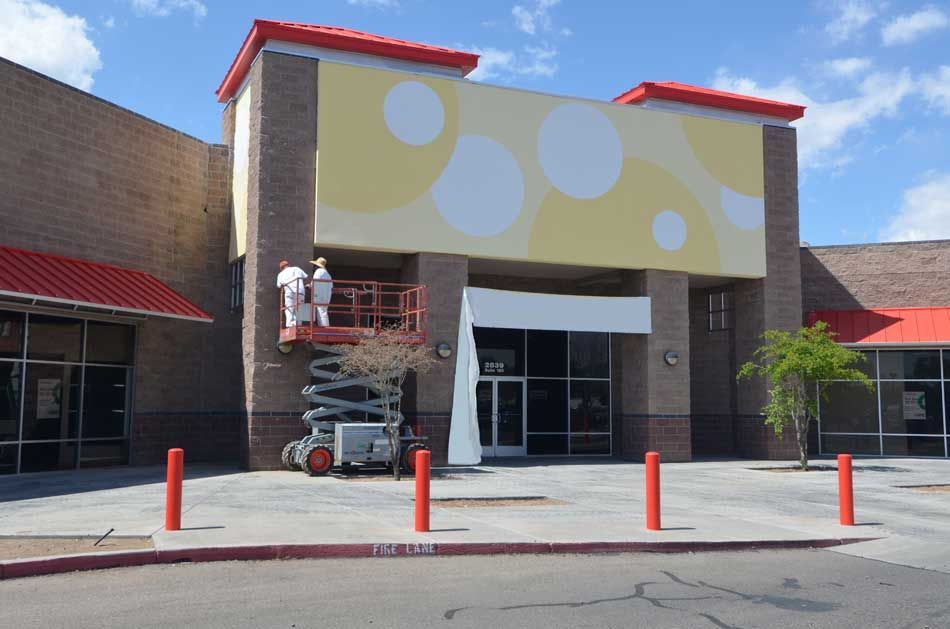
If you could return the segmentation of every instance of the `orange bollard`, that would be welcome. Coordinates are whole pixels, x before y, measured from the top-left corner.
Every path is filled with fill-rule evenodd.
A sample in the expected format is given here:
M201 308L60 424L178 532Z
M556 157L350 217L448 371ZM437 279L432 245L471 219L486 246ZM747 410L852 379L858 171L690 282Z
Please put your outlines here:
M645 456L646 470L646 528L649 530L661 531L660 503L660 454L656 452L647 452Z
M430 528L430 467L431 453L427 450L420 449L415 452L415 532L429 532Z
M168 452L166 491L166 508L165 531L177 531L181 529L182 485L183 473L183 448L172 448Z
M846 526L854 526L853 486L852 477L852 456L848 454L839 454L837 458L838 464L838 480L839 500L840 524Z

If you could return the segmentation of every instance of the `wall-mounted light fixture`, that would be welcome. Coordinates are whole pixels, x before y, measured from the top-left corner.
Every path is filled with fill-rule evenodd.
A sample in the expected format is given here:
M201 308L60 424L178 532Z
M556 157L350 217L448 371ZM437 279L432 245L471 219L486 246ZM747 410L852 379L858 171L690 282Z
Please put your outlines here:
M435 349L436 353L440 358L445 359L449 358L452 354L452 348L447 342L441 342L436 345Z
M668 365L673 366L677 364L679 360L679 356L678 352L672 351L667 351L664 355L664 360Z

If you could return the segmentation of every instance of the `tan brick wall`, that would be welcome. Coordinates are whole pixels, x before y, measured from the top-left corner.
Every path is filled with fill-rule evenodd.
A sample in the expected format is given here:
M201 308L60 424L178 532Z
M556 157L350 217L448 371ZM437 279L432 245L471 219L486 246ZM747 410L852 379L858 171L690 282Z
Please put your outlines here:
M802 305L806 316L809 311L826 309L839 310L889 307L950 306L950 240L936 241L816 247L801 248Z
M243 367L245 406L248 416L247 465L252 469L276 469L279 465L280 440L299 431L301 414L309 408L300 391L311 382L307 367L312 355L302 347L285 356L276 351L279 320L279 292L275 285L279 262L283 257L300 265L309 273L307 263L313 252L317 133L317 60L266 52L258 57L248 73L251 86L247 240L243 327Z
M625 295L650 297L653 332L647 335L631 334L618 334L615 343L613 375L615 381L613 387L614 422L619 425L619 448L615 446L615 454L630 459L641 460L644 452L656 449L666 461L686 461L691 460L690 435L690 348L688 274L679 272L647 270L623 273L621 292ZM680 363L672 367L664 361L666 351L677 351Z
M735 350L737 366L752 359L752 353L762 343L761 336L766 329L796 330L801 324L801 269L799 249L799 229L796 132L790 128L763 126L766 255L767 275L765 279L736 281L734 285L736 311ZM738 422L735 429L737 451L744 456L772 458L797 458L793 439L777 440L773 433L747 429ZM762 380L748 380L737 386L737 418L760 422L759 415L767 399L767 388Z
M227 311L229 273L226 252L229 225L228 194L228 148L206 143L5 60L0 60L0 109L4 138L0 146L0 219L2 244L103 262L150 273L216 317L215 325L152 318L139 325L135 398L134 436L158 431L187 448L193 432L176 431L171 413L192 416L195 423L208 413L239 410L234 403L240 375L233 362L239 342L238 318ZM136 456L138 439L133 438L133 461L150 459Z

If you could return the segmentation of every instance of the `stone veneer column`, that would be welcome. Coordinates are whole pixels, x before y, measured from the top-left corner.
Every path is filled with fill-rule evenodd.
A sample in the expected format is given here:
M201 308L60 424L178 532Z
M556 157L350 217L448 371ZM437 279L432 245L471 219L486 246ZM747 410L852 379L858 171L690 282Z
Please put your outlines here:
M761 345L763 332L768 329L797 330L802 323L796 130L792 128L763 126L765 210L766 278L735 281L735 351L737 367L752 359L754 350ZM736 450L740 456L773 459L797 458L797 447L792 434L786 434L781 440L762 422L761 409L767 401L767 386L763 380L749 380L739 384L737 389Z
M245 274L243 334L243 357L247 422L247 451L245 463L249 469L275 469L280 467L280 451L286 442L308 432L300 417L309 407L300 391L311 382L307 366L311 355L304 347L298 347L288 356L276 351L279 325L279 293L275 285L279 260L286 258L309 273L309 261L313 256L316 183L317 117L317 62L311 59L265 52L256 60L249 73L251 90L249 159L247 247Z
M438 359L438 363L427 373L412 378L405 386L405 407L407 419L416 425L421 433L428 437L434 463L443 464L447 463L448 434L453 398L458 331L463 289L468 284L468 258L464 256L441 254L419 253L405 257L402 272L402 282L426 285L428 294L428 314L427 321L428 345L432 347L441 342L447 342L453 349L453 356L446 360Z
M621 423L619 432L621 447L614 452L627 459L641 460L646 451L659 451L664 461L687 461L691 459L690 428L689 311L688 274L680 272L646 270L623 272L623 295L651 297L652 334L633 334L615 335L614 378L620 377L619 387L615 382L614 389L620 399L614 399L614 407L620 406L620 414L615 416ZM676 351L679 355L679 363L672 367L664 361L666 351Z

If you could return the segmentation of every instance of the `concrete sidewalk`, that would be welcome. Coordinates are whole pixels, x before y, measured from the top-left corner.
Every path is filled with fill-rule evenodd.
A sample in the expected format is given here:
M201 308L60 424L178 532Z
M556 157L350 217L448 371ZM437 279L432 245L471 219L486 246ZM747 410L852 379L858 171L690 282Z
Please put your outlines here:
M345 480L335 477L311 478L300 472L252 472L188 465L184 491L183 531L163 532L164 468L132 468L44 474L0 479L0 535L100 535L112 527L115 535L152 536L158 550L242 545L383 543L658 542L786 541L854 537L881 537L876 541L840 547L836 551L950 573L950 493L925 493L899 486L950 484L950 460L866 459L855 461L856 527L841 527L838 522L835 472L777 473L761 469L786 463L739 460L662 465L663 532L644 530L643 465L602 459L558 460L524 459L470 468L443 468L432 482L432 498L469 498L545 496L556 504L454 508L432 507L432 532L420 535L412 530L413 481Z

